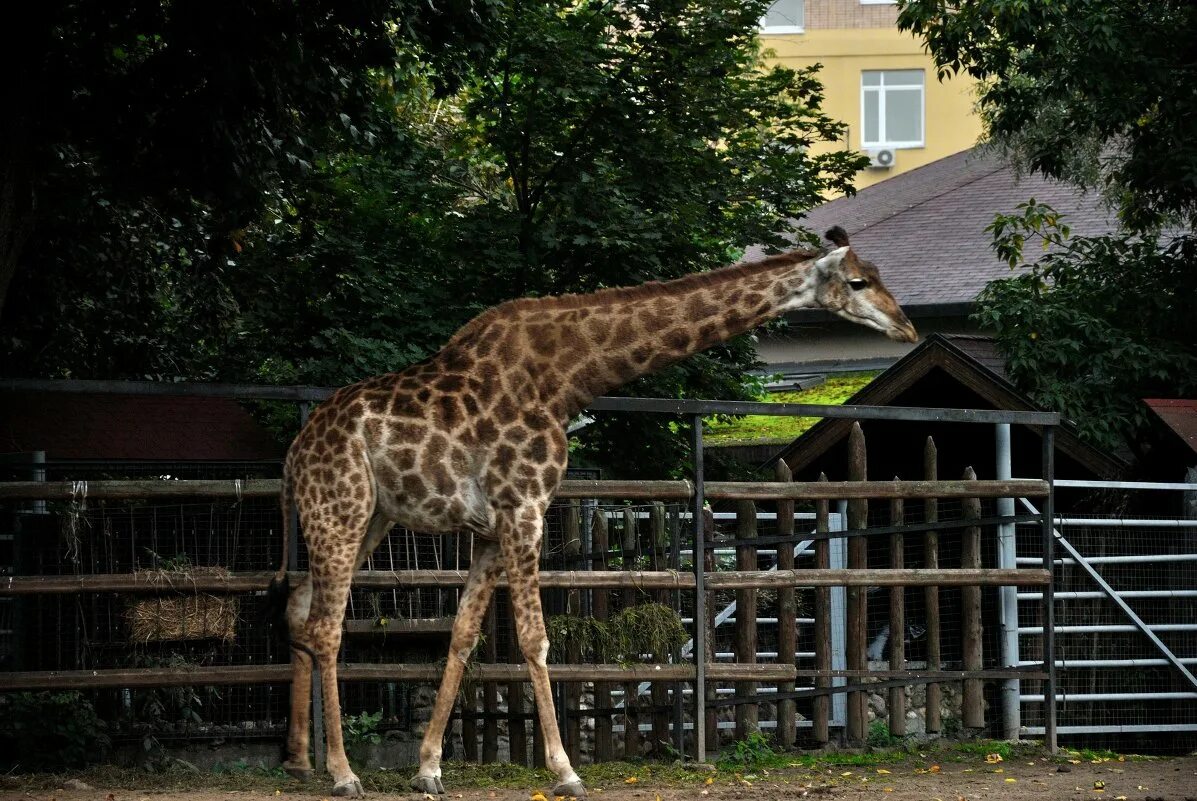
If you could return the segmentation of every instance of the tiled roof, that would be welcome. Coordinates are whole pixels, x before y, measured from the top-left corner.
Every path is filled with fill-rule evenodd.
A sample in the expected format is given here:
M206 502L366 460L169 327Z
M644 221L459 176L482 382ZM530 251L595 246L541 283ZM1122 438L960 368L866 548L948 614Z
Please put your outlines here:
M1144 399L1143 401L1192 451L1197 452L1197 399Z
M834 225L841 225L849 234L854 249L877 265L888 288L903 306L971 302L988 282L1012 274L1007 264L998 260L991 248L992 236L984 231L998 212L1013 213L1018 204L1032 198L1056 208L1076 235L1097 235L1113 230L1117 221L1098 196L1034 175L1019 176L995 156L972 149L945 158L861 190L857 195L833 200L810 211L800 224L820 235ZM764 251L751 247L745 258L757 258ZM1034 245L1028 245L1027 258L1035 258Z

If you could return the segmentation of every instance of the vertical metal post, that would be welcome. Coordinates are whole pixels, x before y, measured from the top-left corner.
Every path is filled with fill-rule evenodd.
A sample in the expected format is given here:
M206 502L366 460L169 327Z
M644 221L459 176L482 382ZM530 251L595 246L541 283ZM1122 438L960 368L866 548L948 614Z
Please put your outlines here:
M706 678L706 605L704 573L705 553L704 510L703 447L702 416L695 414L692 419L693 429L694 488L693 507L694 535L693 557L695 577L694 632L694 650L696 673L694 700L695 761L700 764L705 763L706 753L705 710Z
M1042 511L1042 544L1044 569L1048 571L1049 579L1042 596L1042 609L1043 625L1042 646L1044 667L1047 677L1044 683L1044 722L1045 744L1051 753L1057 753L1056 681L1054 612L1054 427L1046 425L1042 427L1042 474L1049 487Z
M846 649L847 620L846 609L846 588L841 586L831 588L831 602L832 670L841 672L847 668ZM830 539L830 550L829 557L831 569L845 569L847 565L847 540L843 537ZM843 692L832 695L831 725L843 729L847 724L847 709L846 696ZM832 532L846 530L847 501L837 501L837 514L830 516L830 528ZM841 675L832 679L832 687L844 687L847 683L847 679Z
M1004 668L1017 668L1019 663L1018 620L1017 588L1010 586L999 587L1001 639L1000 643L1001 663ZM1005 740L1018 740L1021 726L1020 709L1020 683L1018 679L1006 679L1001 686L1002 731ZM1009 424L997 424L996 429L996 479L1012 479L1011 428ZM1016 569L1016 533L1014 523L1003 523L998 526L998 568ZM997 513L1002 516L1012 516L1015 512L1014 498L999 498L997 502Z

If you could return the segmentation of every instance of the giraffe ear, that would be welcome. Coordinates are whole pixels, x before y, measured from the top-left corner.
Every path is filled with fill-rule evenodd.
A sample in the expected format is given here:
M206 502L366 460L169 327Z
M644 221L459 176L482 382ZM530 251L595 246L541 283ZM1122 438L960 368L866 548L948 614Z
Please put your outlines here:
M817 270L823 274L829 274L838 269L849 249L846 245L831 251L816 261L815 265Z

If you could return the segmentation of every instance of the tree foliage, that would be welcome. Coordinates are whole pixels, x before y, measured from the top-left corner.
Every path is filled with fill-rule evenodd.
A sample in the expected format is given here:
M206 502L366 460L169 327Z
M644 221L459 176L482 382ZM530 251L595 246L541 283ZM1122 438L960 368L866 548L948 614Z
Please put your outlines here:
M979 80L979 103L988 136L1018 166L1103 193L1118 211L1124 230L1105 236L1068 239L1067 225L1052 208L1031 200L1012 215L999 214L990 229L999 256L1026 271L1020 276L990 284L979 298L978 320L996 333L1014 380L1040 404L1063 412L1093 445L1142 453L1147 420L1141 398L1189 396L1196 392L1197 332L1189 306L1197 292L1197 243L1191 229L1197 217L1197 95L1193 91L1193 42L1197 40L1197 4L1182 0L1146 1L1081 0L1065 3L1048 0L903 0L898 24L923 36L942 73L966 72ZM1035 241L1051 247L1038 262L1024 264L1023 247Z
M1197 215L1197 95L1191 90L1197 75L1192 44L1197 40L1197 5L1189 0L1071 0L901 0L898 26L923 36L942 73L965 72L980 80L979 101L989 137L1008 146L1034 171L1106 190L1131 229L1151 229L1175 214L1191 223Z
M1197 392L1197 320L1190 307L1197 294L1197 240L1190 236L1166 240L1155 234L1133 237L1115 235L1069 239L1065 221L1049 207L1032 200L1020 206L1018 215L999 215L990 229L1001 257L1026 269L1018 276L990 283L979 297L978 321L995 330L1011 376L1041 406L1060 411L1087 441L1111 451L1130 451L1141 457L1149 423L1143 397L1191 396ZM1022 263L1024 246L1041 242L1053 247L1036 262Z

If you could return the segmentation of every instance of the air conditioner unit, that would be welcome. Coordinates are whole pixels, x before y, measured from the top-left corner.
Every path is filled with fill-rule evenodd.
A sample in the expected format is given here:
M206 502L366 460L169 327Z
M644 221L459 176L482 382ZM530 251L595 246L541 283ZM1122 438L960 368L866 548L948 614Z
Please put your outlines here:
M867 151L870 161L870 169L889 169L894 166L897 152L893 149L886 148L884 149L871 149Z

